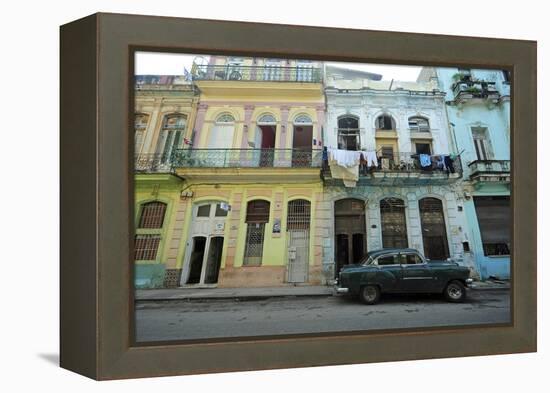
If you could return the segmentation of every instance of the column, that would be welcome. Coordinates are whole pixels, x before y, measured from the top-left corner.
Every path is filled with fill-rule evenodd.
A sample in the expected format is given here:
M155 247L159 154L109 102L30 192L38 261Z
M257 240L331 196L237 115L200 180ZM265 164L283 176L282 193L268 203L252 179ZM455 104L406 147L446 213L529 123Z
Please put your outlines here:
M249 135L254 135L255 130L250 130L251 124L250 125L251 121L252 114L254 110L254 106L252 105L245 105L244 107L245 113L243 127L243 131L241 143L241 149L245 149L249 148L248 141L249 143Z
M195 148L199 148L200 138L202 131L206 112L208 105L203 103L199 103L198 106L196 118L194 131L193 146Z
M313 133L313 138L317 140L317 145L313 146L313 149L321 149L325 142L324 143L322 132L323 128L325 124L325 105L318 105L316 108L316 112L317 122L314 128Z

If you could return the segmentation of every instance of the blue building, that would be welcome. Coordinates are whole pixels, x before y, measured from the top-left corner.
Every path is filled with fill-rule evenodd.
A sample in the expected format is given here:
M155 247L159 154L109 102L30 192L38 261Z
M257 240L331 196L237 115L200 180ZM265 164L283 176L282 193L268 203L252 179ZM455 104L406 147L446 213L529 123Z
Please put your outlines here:
M510 277L510 250L511 228L510 187L510 77L508 71L455 68L426 68L421 71L419 78L420 82L432 81L438 84L440 90L446 94L446 107L453 141L462 161L463 169L464 208L467 219L467 236L463 245L465 254L472 258L481 279L486 279L492 277L506 279Z

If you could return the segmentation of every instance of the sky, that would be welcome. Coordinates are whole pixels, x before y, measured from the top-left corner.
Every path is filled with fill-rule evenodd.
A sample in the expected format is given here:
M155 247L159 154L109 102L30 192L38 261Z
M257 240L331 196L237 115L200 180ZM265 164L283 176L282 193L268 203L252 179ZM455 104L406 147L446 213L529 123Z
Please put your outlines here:
M160 53L142 52L136 53L135 66L136 75L182 75L184 67L190 71L193 61L198 55ZM381 74L383 76L383 80L416 81L418 75L420 71L421 67L411 66L386 65L376 64L325 62L326 64L349 68ZM209 56L202 56L207 58Z

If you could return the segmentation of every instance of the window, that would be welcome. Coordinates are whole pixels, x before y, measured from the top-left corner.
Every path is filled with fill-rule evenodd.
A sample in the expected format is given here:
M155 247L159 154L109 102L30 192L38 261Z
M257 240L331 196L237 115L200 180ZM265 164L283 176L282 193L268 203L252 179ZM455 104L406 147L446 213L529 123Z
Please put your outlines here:
M382 131L390 130L394 130L396 129L396 125L395 121L392 116L386 114L379 116L376 120L376 128L379 130L384 130Z
M313 81L314 75L313 66L310 60L298 60L296 64L296 80L302 82L304 82Z
M300 114L302 115L298 115L294 120L294 124L311 125L313 124L311 119L308 115L304 114Z
M417 154L424 154L431 155L431 145L428 143L415 143L416 153Z
M247 230L243 265L261 265L263 253L263 248L265 229L265 225L269 220L269 215L270 203L262 200L253 200L248 203L246 216Z
M208 205L203 205L198 207L197 212L197 217L209 217L210 215L210 204L206 204Z
M381 156L384 158L393 159L394 155L394 152L393 147L389 146L382 146L381 149Z
M166 204L161 202L150 202L142 205L141 215L140 218L138 228L145 229L157 229L162 228L166 209Z
M159 136L157 143L156 153L160 155L160 162L164 164L169 162L172 154L176 149L180 147L181 142L183 139L183 134L186 128L187 119L185 115L169 115L165 117Z
M134 139L135 149L135 153L140 153L142 149L147 125L148 123L149 116L145 114L135 114L135 132Z
M228 214L228 210L222 208L220 203L218 203L217 205L216 203L215 217L226 217Z
M405 207L403 200L396 198L385 198L380 203L383 248L404 248L408 247L407 230L406 224Z
M428 119L427 119L423 117L410 117L408 121L410 131L413 132L430 132L430 127Z
M492 151L488 133L488 129L485 127L472 127L472 134L477 160L488 160L492 159Z
M354 150L352 151L360 150L360 139L359 118L352 116L343 116L338 119L338 148L346 150Z
M420 200L419 206L421 222L421 226L424 248L424 254L426 258L439 260L443 260L449 257L449 251L443 207L442 201L436 198L427 197Z
M511 214L510 207L510 196L474 196L474 203L482 239L484 255L489 256L510 255L510 250Z
M401 264L414 265L423 263L423 261L418 254L401 254L400 256Z
M267 125L271 125L276 124L276 120L274 116L270 114L265 114L261 116L260 117L257 123L260 124Z
M156 258L158 249L160 244L161 236L154 234L137 234L135 237L134 256L134 260L155 260Z
M292 230L305 230L309 229L310 223L310 213L311 205L309 201L305 200L295 200L288 202L287 223L287 231Z
M229 113L223 113L216 118L216 123L233 123L235 120L233 116Z
M398 264L397 259L397 255L384 255L386 256L381 256L377 259L375 264L379 265L380 266L389 265L393 265Z

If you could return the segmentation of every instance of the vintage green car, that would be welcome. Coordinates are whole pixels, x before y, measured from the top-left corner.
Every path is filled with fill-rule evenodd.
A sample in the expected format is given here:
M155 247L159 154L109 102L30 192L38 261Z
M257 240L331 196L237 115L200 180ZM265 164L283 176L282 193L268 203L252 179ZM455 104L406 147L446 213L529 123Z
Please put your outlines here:
M382 293L442 293L449 302L460 302L466 299L466 287L470 286L472 282L469 269L449 260L439 261L425 259L417 250L408 248L406 249L384 249L369 252L358 264L345 265L341 270L336 281L336 293L358 296L360 300L367 304L377 304Z

